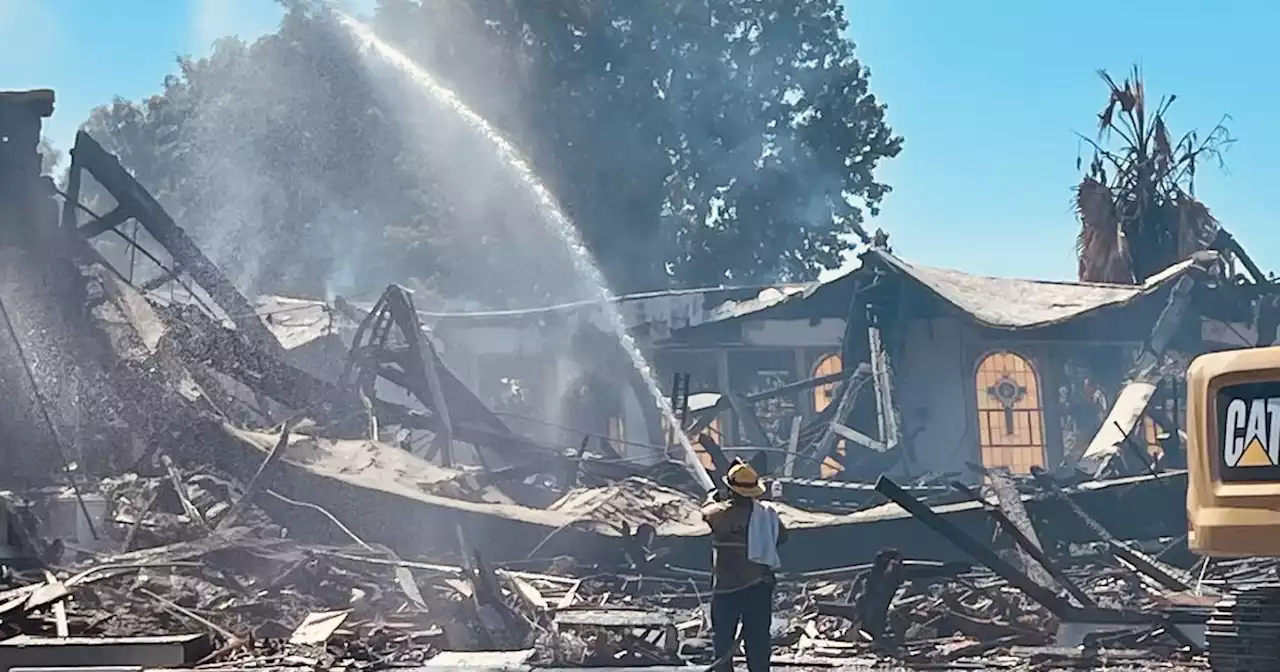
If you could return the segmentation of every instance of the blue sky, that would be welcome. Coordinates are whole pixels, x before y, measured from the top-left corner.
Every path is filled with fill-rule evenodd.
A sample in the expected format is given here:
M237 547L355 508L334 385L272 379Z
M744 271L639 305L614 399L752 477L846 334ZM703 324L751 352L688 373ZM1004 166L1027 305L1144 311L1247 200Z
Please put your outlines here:
M993 275L1070 279L1074 276L1075 223L1070 202L1080 144L1074 132L1091 134L1106 91L1094 71L1102 67L1122 76L1134 62L1142 63L1150 95L1178 94L1170 119L1176 134L1194 127L1208 131L1225 112L1238 142L1226 156L1229 174L1206 166L1197 193L1267 269L1271 250L1280 249L1280 230L1267 216L1280 211L1274 157L1280 156L1280 130L1273 121L1280 104L1272 73L1280 58L1268 53L1280 15L1280 4L1261 0L1024 1L1020 0L846 0L857 52L872 71L871 89L890 105L888 120L907 139L903 154L883 167L881 175L895 188L873 226L889 230L896 252L911 261ZM90 109L118 95L135 99L157 92L179 53L203 54L215 38L233 33L248 40L274 28L281 12L272 0L0 0L0 89L55 87L59 109L46 131L63 150Z

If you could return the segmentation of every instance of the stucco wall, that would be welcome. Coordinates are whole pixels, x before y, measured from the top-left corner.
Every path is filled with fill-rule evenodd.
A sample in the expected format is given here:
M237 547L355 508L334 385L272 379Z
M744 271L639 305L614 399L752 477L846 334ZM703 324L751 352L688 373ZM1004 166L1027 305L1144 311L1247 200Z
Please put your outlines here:
M1068 410L1059 400L1067 391L1059 388L1070 383L1063 369L1069 362L1110 394L1115 393L1139 343L1080 340L1076 342L1036 341L1010 333L983 331L951 318L918 319L907 323L903 351L893 360L897 377L896 400L902 414L904 435L918 431L913 441L916 457L913 472L956 473L971 481L975 476L965 463L983 463L978 440L976 369L980 360L992 352L1010 351L1026 359L1034 369L1040 401L1046 468L1061 462L1064 448L1064 415ZM1076 426L1077 440L1087 441L1099 427L1090 421Z
M818 320L759 320L746 323L743 327L743 341L752 345L793 348L800 347L826 347L832 349L838 349L845 330L845 320L827 318Z
M967 472L965 461L978 462L975 413L971 411L973 362L966 358L965 326L951 318L911 320L907 325L903 350L894 361L897 386L895 390L896 400L901 412L904 437L914 435L915 462L912 466L915 472Z

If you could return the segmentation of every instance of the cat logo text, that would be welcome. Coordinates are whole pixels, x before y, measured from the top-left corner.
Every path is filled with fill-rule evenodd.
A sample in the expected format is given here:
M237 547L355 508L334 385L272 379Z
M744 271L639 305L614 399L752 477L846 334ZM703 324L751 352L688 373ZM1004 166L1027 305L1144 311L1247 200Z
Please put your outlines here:
M1274 467L1280 466L1280 396L1267 398L1243 399L1238 398L1230 400L1226 408L1224 421L1222 450L1225 466L1232 469L1244 469Z

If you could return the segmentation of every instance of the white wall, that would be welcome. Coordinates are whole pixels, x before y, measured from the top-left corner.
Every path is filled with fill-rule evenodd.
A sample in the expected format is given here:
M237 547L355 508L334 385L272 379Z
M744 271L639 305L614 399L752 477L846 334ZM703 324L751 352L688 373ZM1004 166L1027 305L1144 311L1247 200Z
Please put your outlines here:
M829 318L816 321L804 320L768 320L748 321L743 324L743 339L746 344L773 347L793 348L802 347L838 347L843 339L846 320Z
M974 384L972 374L974 364L966 359L964 352L964 325L950 317L928 320L915 320L908 323L904 351L893 360L898 386L895 390L896 402L901 410L904 436L920 429L913 442L916 459L914 470L918 472L967 472L965 461L978 462L976 431L976 412L971 411L968 391ZM926 408L928 415L922 418L921 410Z

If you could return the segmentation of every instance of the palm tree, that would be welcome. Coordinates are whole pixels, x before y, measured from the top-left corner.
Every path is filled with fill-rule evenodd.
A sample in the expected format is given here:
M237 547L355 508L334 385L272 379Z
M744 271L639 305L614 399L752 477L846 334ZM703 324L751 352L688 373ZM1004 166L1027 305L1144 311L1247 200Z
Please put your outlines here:
M1109 101L1099 116L1097 141L1083 138L1094 149L1092 160L1076 190L1076 210L1082 226L1077 240L1078 276L1081 281L1135 284L1211 245L1219 227L1206 206L1194 197L1194 181L1198 165L1209 157L1221 163L1222 151L1234 141L1221 121L1203 139L1193 130L1173 144L1164 117L1177 96L1163 97L1155 108L1148 107L1140 70L1135 66L1130 76L1118 85L1105 70L1098 73L1110 89Z

